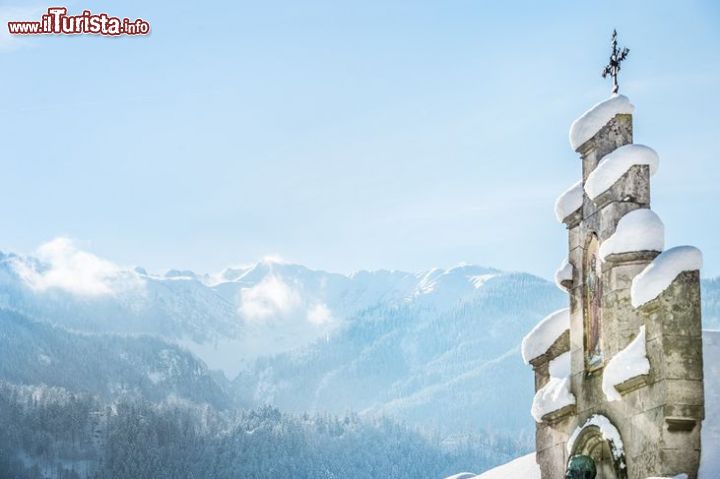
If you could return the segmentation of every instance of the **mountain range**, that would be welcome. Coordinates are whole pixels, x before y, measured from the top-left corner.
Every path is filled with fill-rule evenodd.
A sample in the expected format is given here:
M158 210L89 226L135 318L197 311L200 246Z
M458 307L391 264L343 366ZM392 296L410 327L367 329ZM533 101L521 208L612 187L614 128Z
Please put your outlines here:
M156 399L168 397L220 407L272 404L287 412L349 412L388 416L442 435L449 444L469 435L493 433L531 438L534 425L528 411L533 395L532 374L522 362L518 349L522 336L545 315L566 305L568 297L551 282L529 274L470 265L412 273L393 271L364 271L349 275L329 273L270 259L208 276L175 269L159 276L138 268L123 268L79 249L62 238L43 247L33 257L0 253L0 379L19 384L44 384L106 396L124 394ZM703 281L704 320L706 329L720 327L720 279Z

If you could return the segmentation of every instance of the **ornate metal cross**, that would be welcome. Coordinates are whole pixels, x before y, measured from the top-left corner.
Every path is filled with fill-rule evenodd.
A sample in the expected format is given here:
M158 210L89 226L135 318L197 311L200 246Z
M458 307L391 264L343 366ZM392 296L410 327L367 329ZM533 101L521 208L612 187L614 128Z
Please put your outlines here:
M618 49L617 44L617 34L616 30L613 30L612 38L611 42L612 48L609 64L605 66L601 77L606 78L609 74L613 80L612 94L616 94L619 90L618 77L621 67L620 63L627 58L630 50L627 48Z

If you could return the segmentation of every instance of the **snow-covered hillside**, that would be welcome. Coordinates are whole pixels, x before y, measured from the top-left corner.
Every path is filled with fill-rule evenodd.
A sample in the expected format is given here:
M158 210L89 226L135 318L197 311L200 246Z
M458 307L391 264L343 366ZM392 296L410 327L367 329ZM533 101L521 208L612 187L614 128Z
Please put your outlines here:
M214 374L198 359L188 352L158 338L146 336L124 337L103 334L93 335L75 333L27 319L21 315L0 309L0 382L29 386L40 385L78 393L88 393L108 401L124 399L141 398L155 402L170 400L181 400L201 404L208 404L218 409L225 409L237 404L221 378Z
M19 312L31 318L50 322L79 331L155 335L184 344L203 358L211 368L221 369L233 377L245 360L293 350L334 335L369 309L399 307L407 305L428 310L445 309L484 294L483 284L502 274L496 270L474 266L461 266L448 270L436 269L415 274L395 271L362 271L349 276L312 270L300 265L289 264L270 258L245 267L227 269L218 274L196 274L190 271L172 270L164 274L152 274L141 268L123 268L110 261L79 249L69 240L60 238L43 245L33 257L0 253L0 307Z
M343 413L349 410L394 416L413 424L443 430L449 442L462 442L466 436L483 430L504 431L531 443L532 419L527 411L533 396L532 378L524 367L518 350L522 336L543 317L566 304L563 292L549 282L533 276L468 265L417 273L390 271L359 272L348 276L315 270L270 259L211 275L178 270L159 275L137 268L125 268L78 249L68 240L57 240L40 249L35 257L0 254L0 309L15 311L34 321L49 322L77 332L147 334L187 347L213 369L222 369L232 380L232 396L242 405L274 404L289 412L324 411ZM703 282L704 327L720 328L720 281ZM223 390L229 385L218 377Z
M228 269L217 275L200 275L179 269L160 276L140 269L123 268L75 248L72 243L62 242L42 250L38 257L22 257L11 254L0 256L0 307L18 312L36 321L47 321L76 331L98 333L150 334L182 345L203 359L210 369L222 369L231 378L239 373L232 386L236 400L245 405L274 404L288 412L323 411L342 413L351 410L402 418L410 423L445 430L449 441L463 441L463 435L493 430L529 436L533 423L524 406L532 397L532 378L524 371L518 348L522 333L547 313L561 306L564 294L552 284L534 276L468 265L417 273L390 271L359 272L348 276L311 270L305 267L268 259L247 267ZM508 407L502 397L517 397L507 414L497 415L494 411ZM80 278L80 286L71 279Z
M541 479L540 469L536 462L535 452L518 458L478 475L466 472L455 474L445 479Z
M243 359L289 350L328 336L358 311L381 303L401 300L422 286L422 279L407 273L385 272L360 273L350 277L318 271L269 259L244 268L230 268L217 275L198 275L189 271L173 270L161 275L148 273L142 268L121 268L108 261L77 249L68 240L58 239L40 248L36 258L0 253L0 307L20 312L32 318L43 320L81 331L156 335L182 343L203 357L211 367L225 370L229 375L234 375Z
M247 402L270 402L284 409L296 412L326 410L339 413L348 409L388 415L450 433L472 433L484 428L531 435L533 424L526 408L533 396L532 377L523 372L519 348L521 332L527 330L544 315L562 305L562 293L551 283L529 275L517 273L486 273L475 267L462 267L426 275L422 282L424 289L402 302L377 305L360 313L328 341L321 341L295 351L258 359L239 375L235 382L239 395ZM515 401L507 402L506 397L515 397Z
M508 463L493 469L474 477L474 479L540 479L540 471L536 461L535 454L533 453L514 460Z

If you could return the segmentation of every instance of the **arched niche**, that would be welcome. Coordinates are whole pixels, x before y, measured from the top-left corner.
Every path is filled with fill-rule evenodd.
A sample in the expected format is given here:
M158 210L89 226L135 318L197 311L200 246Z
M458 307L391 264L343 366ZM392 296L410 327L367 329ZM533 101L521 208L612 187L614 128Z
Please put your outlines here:
M606 416L596 415L588 419L583 426L579 426L571 436L567 446L569 459L577 455L589 456L595 463L597 471L596 479L627 479L627 468L622 440L619 432Z

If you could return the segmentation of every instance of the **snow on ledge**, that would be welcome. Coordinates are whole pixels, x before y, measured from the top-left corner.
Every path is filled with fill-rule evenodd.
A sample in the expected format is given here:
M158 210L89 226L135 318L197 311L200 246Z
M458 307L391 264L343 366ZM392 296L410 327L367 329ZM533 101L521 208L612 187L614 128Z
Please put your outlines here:
M684 473L683 473L670 477L649 477L646 479L688 479L688 475Z
M558 411L565 407L576 403L575 397L570 390L571 363L570 352L566 352L549 362L549 368L550 378L547 384L537 391L534 397L531 410L531 413L536 422L541 423L542 417L549 413Z
M566 287L562 285L562 281L572 281L573 277L573 266L569 263L567 258L565 258L556 272L554 277L556 286L564 291L568 291Z
M667 289L678 275L686 271L701 270L703 260L701 250L691 246L678 246L665 251L658 256L639 274L633 279L631 287L631 304L636 308L641 306L656 298Z
M613 118L618 114L632 114L635 108L627 97L623 95L614 95L607 99L595 105L572 123L570 130L569 136L571 147L575 151L586 142L589 140Z
M643 208L634 210L626 214L619 220L615 233L602 243L599 250L599 254L603 262L610 254L644 251L662 251L664 247L664 225L661 219L652 210Z
M581 426L576 427L567 442L566 449L568 455L572 454L575 443L582 431L587 428L593 426L598 427L604 439L613 443L612 453L615 460L623 459L624 451L624 445L619 432L616 427L612 424L608 418L602 415L593 415Z
M602 158L595 169L589 174L584 187L585 191L591 199L594 199L610 188L634 165L649 165L650 175L654 175L658 168L659 162L658 154L651 148L643 145L635 144L627 144L616 149Z
M562 222L568 216L573 213L581 207L583 203L584 190L583 189L582 180L580 180L559 196L555 203L555 214L558 222Z
M570 328L570 312L568 307L554 312L549 315L541 321L523 338L521 347L523 359L526 364L545 353L562 334Z
M615 387L633 378L649 373L650 367L646 352L646 337L645 326L641 326L639 333L630 343L626 348L616 354L608 363L604 368L602 380L602 390L609 401L616 401L622 399L622 397Z

